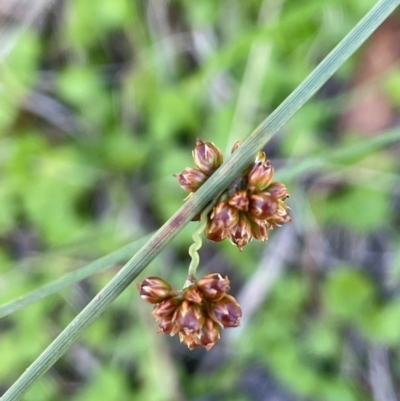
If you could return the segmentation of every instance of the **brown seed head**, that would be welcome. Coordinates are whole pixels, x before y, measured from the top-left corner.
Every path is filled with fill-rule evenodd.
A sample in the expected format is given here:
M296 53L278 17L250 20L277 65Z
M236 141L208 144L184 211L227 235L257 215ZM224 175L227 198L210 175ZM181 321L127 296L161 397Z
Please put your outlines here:
M250 220L251 230L252 235L254 238L265 242L266 241L268 240L268 230L272 227L266 221L262 221L255 219L254 220L254 221Z
M166 319L171 319L176 310L182 302L182 298L178 296L174 296L176 297L169 298L156 305L153 310L153 315L157 320Z
M264 220L272 217L278 210L279 205L277 200L272 197L269 193L265 192L259 192L250 196L250 206L249 210L251 218L259 219L260 220Z
M249 206L249 201L246 190L240 190L235 193L232 196L228 201L229 205L241 211L247 211Z
M227 201L222 201L215 206L213 210L209 219L210 223L208 230L211 233L218 231L222 229L228 229L237 223L239 216L238 210L229 205Z
M201 346L205 346L208 352L220 339L221 330L220 326L210 318L206 316L205 322L201 328L199 335L198 342Z
M252 239L252 232L251 225L249 220L244 213L240 213L240 217L238 223L230 229L230 239L232 243L238 247L241 252L244 246Z
M141 297L148 302L154 304L159 303L164 300L175 295L176 295L176 291L172 287L172 286L162 279L158 277L148 277L141 283L137 284Z
M278 227L285 223L292 221L292 218L289 216L287 211L290 209L288 205L286 205L283 201L279 200L278 203L278 208L276 212L271 217L267 219L268 223L272 226L276 226Z
M161 318L158 323L159 326L158 333L170 334L172 336L178 332L174 323L172 319L172 317L168 318Z
M279 182L273 182L266 188L266 192L270 193L273 198L281 200L285 200L288 196L287 189L285 185Z
M204 297L210 300L216 300L221 299L224 295L230 288L229 284L229 280L227 276L223 276L218 273L211 273L206 275L198 281L198 287L201 291L203 293Z
M269 161L263 162L259 162L255 163L248 175L248 188L252 191L262 191L270 185L274 175L274 170Z
M225 294L220 300L216 302L209 305L209 316L217 323L225 328L231 327L235 327L239 326L242 314L241 307L233 296Z
M197 167L204 173L209 176L222 164L223 158L222 154L220 150L214 143L210 142L204 142L198 138L196 142L196 146L192 153L194 161Z
M211 233L210 228L212 225L212 221L208 220L205 230L205 234L206 238L210 240L215 242L219 242L223 240L229 236L229 229L221 228L216 230L214 229Z
M174 177L177 177L180 185L183 189L190 192L194 192L207 180L208 176L203 172L197 169L193 168L187 167L179 174L174 174Z
M203 300L202 295L200 291L197 286L198 285L193 284L183 290L183 296L184 300L197 304L201 304Z
M173 319L175 323L179 328L180 332L182 331L187 334L196 332L200 329L204 322L205 317L201 309L198 305L191 303L187 301L183 301L179 308L176 311Z

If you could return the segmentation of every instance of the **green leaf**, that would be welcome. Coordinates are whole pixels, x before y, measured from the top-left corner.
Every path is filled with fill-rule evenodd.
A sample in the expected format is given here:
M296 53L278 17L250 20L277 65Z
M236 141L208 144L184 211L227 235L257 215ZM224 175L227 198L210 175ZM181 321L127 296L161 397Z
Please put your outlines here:
M358 319L372 307L375 296L375 289L371 282L363 273L348 266L342 266L335 269L328 277L323 287L323 296L325 306L329 312L340 318L347 319Z
M398 298L381 307L377 307L373 312L367 315L362 324L362 328L366 335L373 340L377 341L382 344L393 346L398 344L400 340L400 299Z

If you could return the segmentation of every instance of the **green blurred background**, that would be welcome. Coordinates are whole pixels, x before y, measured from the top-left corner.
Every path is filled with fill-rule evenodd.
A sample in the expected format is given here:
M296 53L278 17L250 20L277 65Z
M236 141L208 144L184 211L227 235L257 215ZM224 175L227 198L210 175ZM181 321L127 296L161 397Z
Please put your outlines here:
M306 76L374 4L374 0L204 0L200 1L180 0L2 0L0 10L0 305L81 267L158 228L180 207L185 196L172 175L193 164L190 156L197 137L216 143L227 155L234 141L243 140ZM206 243L201 250L201 272L218 271L230 277L233 292L243 306L243 326L223 332L223 339L209 352L198 349L190 352L176 338L157 334L150 307L141 300L133 284L23 399L27 401L67 400L234 401L396 401L400 388L400 274L399 259L400 192L398 153L400 94L400 18L394 14L265 148L280 178L289 188L293 222L273 232L268 243L250 243L242 253L228 243ZM0 394L4 393L23 371L121 267L117 265L0 320ZM184 283L189 262L187 251L196 223L191 223L142 275L160 275L179 287Z

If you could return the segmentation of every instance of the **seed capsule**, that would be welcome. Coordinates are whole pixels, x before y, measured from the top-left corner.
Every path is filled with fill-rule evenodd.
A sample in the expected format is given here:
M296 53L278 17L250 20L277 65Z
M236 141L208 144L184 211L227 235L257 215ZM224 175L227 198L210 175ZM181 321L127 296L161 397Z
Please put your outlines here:
M174 174L174 177L177 177L180 185L183 189L190 192L194 192L207 180L208 176L203 172L197 169L193 168L187 167L179 174Z
M216 145L211 142L204 142L198 138L196 142L196 146L192 153L194 161L197 167L204 173L209 176L222 164L223 158L222 154L220 150Z
M153 311L153 316L157 319L171 319L176 310L182 302L181 298L177 296L177 297L170 298L163 301L154 307Z
M211 273L206 275L198 281L198 287L203 294L205 298L212 300L217 300L223 297L225 293L229 290L230 286L229 287L230 282L227 276L223 276L218 273Z
M183 291L183 297L186 301L198 304L202 304L202 295L200 291L197 287L197 285L189 285L191 286L185 288Z
M279 182L273 182L267 187L266 191L271 194L272 197L276 199L285 200L288 196L287 189L285 185Z
M241 211L247 211L249 206L249 201L246 190L240 190L235 193L232 196L228 201L229 205Z
M141 297L148 302L156 304L161 302L167 298L174 296L176 292L171 285L164 280L158 277L147 277L143 282L138 284L138 288L140 292Z
M174 320L175 324L179 327L179 329L185 333L193 333L199 330L203 324L205 318L202 312L200 307L187 301L183 301L179 308L175 311Z
M251 230L252 235L254 238L265 242L266 241L268 240L268 230L271 228L269 223L268 223L264 221L260 221L256 219L254 219L254 221L250 220Z
M273 178L274 174L274 170L268 161L265 162L259 162L255 163L252 169L248 175L248 186L251 191L257 190L262 191L269 186Z
M219 324L225 328L231 327L235 327L239 326L242 314L241 308L235 298L227 294L226 293L222 299L212 304L209 308L209 315L215 322Z
M260 220L264 220L273 216L278 210L279 205L277 200L272 197L269 193L263 192L259 192L251 195L250 200L250 206L249 210L251 215L250 218L255 218Z
M206 317L204 325L201 327L198 341L200 346L205 346L208 352L220 339L221 330L220 326L210 318Z
M244 246L252 239L252 234L251 225L249 220L244 213L241 213L238 223L230 229L230 239L232 243L238 247L241 252Z
M215 230L211 231L210 228L212 224L212 220L209 220L205 229L205 234L206 238L210 240L215 242L219 242L223 240L229 236L229 229L222 228Z
M228 229L237 223L239 217L238 210L229 205L227 201L222 201L214 208L211 214L210 219L210 224L207 230L211 233L224 229Z

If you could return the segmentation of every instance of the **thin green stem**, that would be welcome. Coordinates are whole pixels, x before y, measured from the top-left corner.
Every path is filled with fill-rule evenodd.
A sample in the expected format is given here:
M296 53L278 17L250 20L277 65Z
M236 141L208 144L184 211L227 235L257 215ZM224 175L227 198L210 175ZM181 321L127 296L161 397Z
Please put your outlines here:
M87 265L82 267L40 287L16 299L0 305L0 319L36 302L84 279L116 264L126 260L142 246L150 237L148 234L147 236L125 246L112 253L107 255L92 262Z
M215 203L214 201L203 210L201 214L200 222L197 228L194 232L192 236L194 242L189 248L188 252L191 257L191 262L188 269L188 281L191 282L195 281L197 268L200 260L198 252L202 245L202 240L201 236L205 229L207 224L208 219L208 215Z
M399 4L400 0L380 0L360 22L300 85L250 136L206 182L151 238L139 251L64 330L31 365L8 390L2 397L1 401L14 401L19 399L61 356L77 339L83 331L97 319L101 314L131 283L137 276L172 240L194 216L198 213L236 178L244 168L250 165L258 151L265 145L284 123L288 121L293 115L333 74L361 45Z

